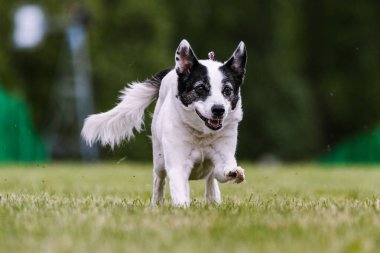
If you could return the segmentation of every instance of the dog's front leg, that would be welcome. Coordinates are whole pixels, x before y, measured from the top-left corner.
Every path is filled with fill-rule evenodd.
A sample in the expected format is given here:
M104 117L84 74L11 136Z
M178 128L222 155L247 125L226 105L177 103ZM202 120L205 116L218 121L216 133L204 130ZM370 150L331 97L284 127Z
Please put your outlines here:
M189 184L188 175L182 171L181 166L180 164L176 165L178 166L168 167L168 172L170 190L172 201L174 206L183 207L188 207L190 204L190 195Z
M206 187L205 198L207 203L210 204L220 204L221 202L221 195L217 180L215 178L213 174L210 175L210 176L206 178Z
M190 204L190 199L189 178L193 164L191 157L191 149L188 148L187 145L172 145L166 145L165 156L165 167L169 180L169 184L172 201L174 206L183 207L188 207Z
M245 179L244 169L237 165L235 157L231 156L232 157L228 157L221 155L226 160L218 162L215 162L214 175L217 180L222 183L228 182L239 183L243 182Z
M235 156L236 146L236 138L232 137L226 137L214 143L212 148L213 154L212 158L214 165L214 173L213 171L214 176L219 182L223 183L227 182L240 183L244 181L245 179L244 169L238 166L236 160Z

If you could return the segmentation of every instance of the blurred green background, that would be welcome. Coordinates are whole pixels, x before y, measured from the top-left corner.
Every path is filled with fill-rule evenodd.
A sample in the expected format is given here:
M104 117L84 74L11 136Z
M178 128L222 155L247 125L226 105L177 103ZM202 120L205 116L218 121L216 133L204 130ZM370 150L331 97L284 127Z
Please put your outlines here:
M32 127L28 131L32 135L42 139L46 155L44 159L70 160L83 158L79 135L82 119L77 116L75 106L78 98L74 88L76 63L72 63L72 55L67 39L67 28L79 20L86 32L87 73L93 92L93 112L106 111L115 105L120 90L129 82L143 79L174 64L174 52L181 39L187 38L199 58L206 58L209 51L215 51L217 60L224 61L230 56L240 41L245 41L248 52L247 74L242 90L244 119L240 126L238 153L238 159L254 161L305 161L319 159L330 161L380 162L380 81L380 1L373 0L361 1L309 1L303 0L281 1L248 1L236 0L200 1L97 0L75 1L14 1L0 2L0 88L10 97L25 102ZM14 13L22 4L38 4L44 11L46 18L46 33L42 41L36 47L27 49L18 48L13 41L14 25ZM146 130L130 143L114 151L107 148L99 149L99 159L151 160L151 149L149 137L150 120L146 120ZM0 136L0 150L6 150L12 141L6 142L4 137L10 133L4 126ZM2 124L11 128L17 125L4 113L0 118ZM23 160L17 154L7 160ZM27 147L21 139L20 149Z

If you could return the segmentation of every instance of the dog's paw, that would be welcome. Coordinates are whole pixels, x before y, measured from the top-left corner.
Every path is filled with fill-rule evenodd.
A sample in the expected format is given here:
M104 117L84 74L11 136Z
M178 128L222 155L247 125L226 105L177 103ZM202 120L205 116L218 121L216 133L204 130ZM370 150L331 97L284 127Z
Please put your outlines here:
M245 179L244 169L240 167L236 167L236 168L226 173L226 176L229 180L230 181L234 183L240 183L244 181Z

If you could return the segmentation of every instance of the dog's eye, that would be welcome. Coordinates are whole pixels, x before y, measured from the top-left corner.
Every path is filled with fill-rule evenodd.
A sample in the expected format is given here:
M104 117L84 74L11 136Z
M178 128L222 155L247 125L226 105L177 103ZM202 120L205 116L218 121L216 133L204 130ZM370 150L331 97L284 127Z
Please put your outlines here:
M205 87L206 86L200 85L196 87L195 86L195 91L196 93L201 95L205 93L207 91Z
M224 96L228 97L231 96L232 92L232 89L229 87L225 87L222 92L224 95Z

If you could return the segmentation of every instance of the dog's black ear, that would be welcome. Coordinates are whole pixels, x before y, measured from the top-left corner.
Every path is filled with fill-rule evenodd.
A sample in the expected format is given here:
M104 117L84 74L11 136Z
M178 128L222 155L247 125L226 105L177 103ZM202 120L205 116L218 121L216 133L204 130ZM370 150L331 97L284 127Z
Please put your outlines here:
M238 46L229 60L228 60L224 63L224 67L226 67L230 69L234 73L238 75L243 77L245 73L245 68L247 59L247 55L246 48L244 42L240 42Z
M188 41L184 39L180 43L176 51L175 57L177 74L185 74L190 73L192 68L198 61Z

